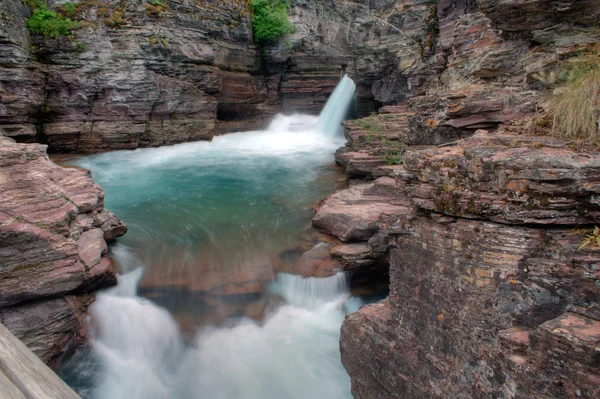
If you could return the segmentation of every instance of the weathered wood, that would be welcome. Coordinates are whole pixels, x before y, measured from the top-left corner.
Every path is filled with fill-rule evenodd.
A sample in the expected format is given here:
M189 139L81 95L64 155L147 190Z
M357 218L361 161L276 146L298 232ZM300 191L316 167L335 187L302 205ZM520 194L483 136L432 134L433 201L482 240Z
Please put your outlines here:
M0 371L0 394L2 398L11 399L26 399L22 392Z
M81 399L78 395L70 388L30 350L7 329L0 323L0 397L13 399Z

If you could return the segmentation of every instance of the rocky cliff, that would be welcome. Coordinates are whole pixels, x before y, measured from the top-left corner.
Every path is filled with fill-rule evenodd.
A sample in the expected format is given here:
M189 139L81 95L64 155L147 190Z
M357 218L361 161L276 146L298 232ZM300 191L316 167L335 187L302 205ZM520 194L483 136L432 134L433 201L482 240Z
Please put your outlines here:
M596 240L593 227L600 222L600 156L592 145L535 134L542 103L564 66L598 52L600 8L594 1L441 0L436 2L397 1L379 14L402 30L392 48L399 48L395 59L386 58L394 71L385 82L397 82L396 105L381 108L378 115L346 123L347 145L335 155L350 177L350 187L333 195L322 203L312 222L317 228L345 242L329 250L345 269L354 272L390 268L390 293L387 299L346 316L340 340L342 361L351 377L354 398L593 398L599 396L600 368L598 349L600 342L600 249L596 244L586 245L586 237ZM405 35L406 21L412 21L413 35ZM377 97L380 93L381 82L371 85ZM355 72L358 81L369 74ZM382 42L381 53L390 49Z
M117 283L111 261L106 257L107 243L124 234L127 228L115 215L103 208L104 195L102 189L92 181L89 171L61 168L50 161L46 153L46 146L38 144L17 144L12 139L0 136L0 322L31 348L41 359L52 366L56 366L67 349L75 344L84 329L80 317L94 297L90 294L93 290Z
M360 75L361 103L368 111L374 109L376 101L393 104L406 82L395 75L394 48L395 36L387 39L390 28L374 19L374 11L391 6L395 2L333 1L291 1L289 14L297 33L260 48L253 41L248 1L195 0L152 2L132 0L73 1L74 9L67 12L64 0L48 0L49 7L80 23L72 35L52 38L31 34L26 26L31 12L24 0L5 0L0 7L0 132L19 141L47 143L52 152L93 152L161 145L194 140L209 140L217 133L254 128L265 124L272 114L281 111L318 113L344 71Z

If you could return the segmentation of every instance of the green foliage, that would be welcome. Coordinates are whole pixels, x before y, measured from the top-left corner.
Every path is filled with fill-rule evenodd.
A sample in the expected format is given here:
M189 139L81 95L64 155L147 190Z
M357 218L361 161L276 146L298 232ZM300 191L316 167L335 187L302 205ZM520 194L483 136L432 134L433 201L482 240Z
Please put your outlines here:
M585 237L582 241L578 249L579 250L580 250L587 247L593 247L600 248L600 228L597 226L595 226L592 232Z
M597 140L600 136L600 58L596 57L587 58L577 57L557 75L559 84L549 100L548 112L552 122L552 133L561 138L573 140Z
M287 11L289 5L287 1L283 0L252 0L252 21L254 34L254 38L258 43L262 43L275 40L286 34L294 33L294 29L293 25L288 18Z
M70 31L79 27L79 23L73 22L70 18L66 18L48 9L47 4L42 0L35 0L35 2L31 3L32 9L32 15L28 22L28 27L31 32L53 38L60 36L66 36L70 34Z
M165 2L160 0L151 0L150 3L151 4L156 7L161 7L166 8L167 6Z
M79 3L75 3L67 2L68 3L64 3L61 7L65 15L69 17L73 16L77 8L78 4Z
M380 150L379 149L379 154L384 161L389 165L394 165L403 163L404 159L404 155L406 151L406 146L403 142L395 141L391 141L384 138L381 142L382 146Z

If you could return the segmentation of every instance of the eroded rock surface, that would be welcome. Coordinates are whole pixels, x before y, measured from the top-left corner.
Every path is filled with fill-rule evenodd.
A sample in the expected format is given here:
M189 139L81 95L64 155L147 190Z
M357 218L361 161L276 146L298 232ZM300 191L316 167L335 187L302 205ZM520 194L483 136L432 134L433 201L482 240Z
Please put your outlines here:
M102 189L93 182L89 171L61 168L50 161L46 153L46 146L38 144L17 144L12 139L0 136L0 311L3 324L32 348L37 355L47 362L53 362L74 342L78 329L78 310L64 296L75 291L81 293L117 283L110 259L105 258L107 243L124 234L127 228L118 218L103 207L104 197Z
M388 19L397 12L413 23L414 32L427 31L431 15L440 29L422 42L419 57L408 55L415 36L399 38L406 50L396 64L399 79L406 82L398 104L382 107L377 115L345 123L347 144L336 153L336 162L343 166L351 179L350 187L326 199L315 216L314 226L347 242L329 250L351 273L367 273L378 258L390 271L390 295L386 300L365 307L345 318L340 341L342 361L351 376L353 397L362 399L419 398L594 398L599 395L600 371L597 350L600 340L600 251L596 245L581 246L584 239L600 221L598 193L600 155L594 151L575 150L571 143L555 138L531 135L528 125L547 89L555 81L562 62L582 52L596 52L600 8L593 2L526 1L488 1L447 0L435 2L435 8L412 8L409 1L398 1L380 14Z
M47 143L53 152L90 152L164 145L193 140L210 140L216 134L264 127L273 114L280 111L318 113L344 72L354 73L361 88L361 106L373 110L377 101L387 104L396 101L395 91L407 84L396 75L395 56L397 32L375 19L375 13L393 8L392 2L334 1L290 1L289 17L295 26L295 33L261 48L253 41L249 2L237 0L165 1L163 6L135 0L80 1L70 17L82 24L70 37L46 38L30 34L26 25L31 12L21 0L4 0L0 6L0 132L21 141ZM61 11L62 0L48 0L49 8ZM417 6L420 12L428 6Z
M600 343L600 250L594 246L580 248L583 238L599 220L597 194L599 153L578 153L557 139L481 131L450 146L409 146L400 165L365 167L364 157L381 160L381 156L371 153L371 142L359 140L366 132L358 133L349 150L337 157L351 175L369 178L327 198L314 216L313 225L350 243L335 246L330 251L351 273L370 273L374 259L384 260L390 274L390 295L386 300L349 315L343 325L341 340L342 360L351 377L353 394L357 398L454 397L540 397L596 397L600 371L595 347Z

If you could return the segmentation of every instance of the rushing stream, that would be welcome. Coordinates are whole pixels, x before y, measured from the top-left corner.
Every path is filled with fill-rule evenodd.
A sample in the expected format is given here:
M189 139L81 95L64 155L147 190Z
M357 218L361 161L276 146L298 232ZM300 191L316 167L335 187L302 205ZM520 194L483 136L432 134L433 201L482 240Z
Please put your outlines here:
M204 398L209 399L350 399L350 381L339 360L339 329L345 313L359 308L362 299L351 296L345 273L319 279L274 272L277 262L295 261L282 256L298 246L299 235L311 227L312 204L332 192L343 177L332 167L333 152L344 142L338 128L355 90L350 79L343 79L320 118L302 115L275 117L268 130L218 136L211 142L190 143L161 148L123 151L76 158L70 163L90 169L106 194L106 205L129 225L130 230L113 248L111 254L123 272L118 286L99 294L91 309L92 340L89 350L79 350L65 365L60 375L85 398L118 399Z

